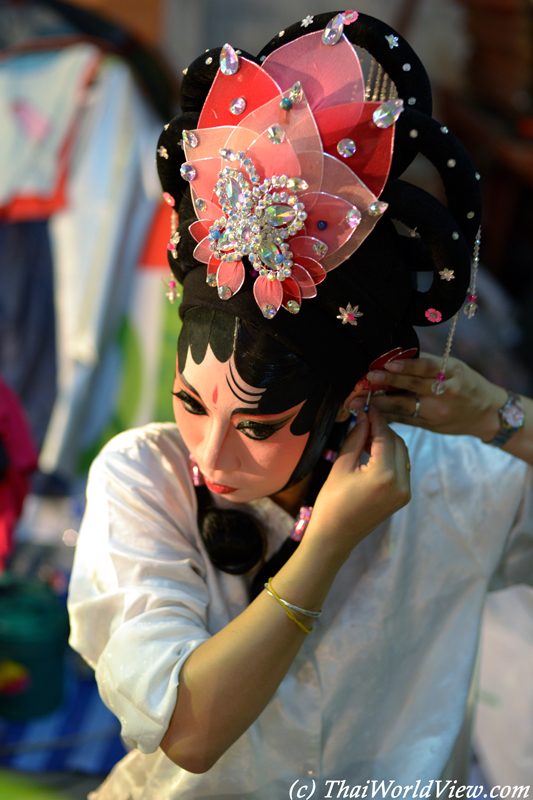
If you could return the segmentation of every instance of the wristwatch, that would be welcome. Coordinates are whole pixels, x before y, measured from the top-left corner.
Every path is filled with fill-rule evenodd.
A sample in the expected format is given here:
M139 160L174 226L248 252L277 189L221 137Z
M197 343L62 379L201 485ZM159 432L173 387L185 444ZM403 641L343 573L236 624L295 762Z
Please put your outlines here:
M525 420L525 412L523 408L520 396L508 390L508 400L498 411L500 417L501 425L500 430L490 444L497 447L501 447L506 444L514 433L524 426Z

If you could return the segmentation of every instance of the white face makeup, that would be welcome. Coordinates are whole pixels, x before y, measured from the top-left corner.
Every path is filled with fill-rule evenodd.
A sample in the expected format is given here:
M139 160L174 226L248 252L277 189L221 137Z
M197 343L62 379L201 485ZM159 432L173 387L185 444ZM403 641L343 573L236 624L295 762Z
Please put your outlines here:
M174 409L175 419L187 447L197 462L209 488L219 494L226 494L233 502L246 502L277 493L286 485L299 461L309 437L309 433L297 436L291 433L290 426L304 402L277 414L257 414L257 405L265 389L258 389L247 384L238 375L232 357L228 362L220 363L209 346L204 359L199 365L189 356L181 376L177 364L174 388Z

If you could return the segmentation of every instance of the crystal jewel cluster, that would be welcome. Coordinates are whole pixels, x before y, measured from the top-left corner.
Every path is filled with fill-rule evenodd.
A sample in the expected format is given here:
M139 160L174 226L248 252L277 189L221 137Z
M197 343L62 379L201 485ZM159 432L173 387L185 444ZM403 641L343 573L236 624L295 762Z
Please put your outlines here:
M304 203L299 202L297 191L304 191L309 187L302 178L292 178L285 175L268 177L262 181L250 158L243 152L237 152L223 148L219 152L226 161L237 162L245 170L246 174L229 165L220 170L215 192L224 215L210 227L208 237L213 255L221 261L239 261L246 255L252 266L263 278L282 281L291 276L293 263L292 253L286 240L300 231L304 226L307 215Z

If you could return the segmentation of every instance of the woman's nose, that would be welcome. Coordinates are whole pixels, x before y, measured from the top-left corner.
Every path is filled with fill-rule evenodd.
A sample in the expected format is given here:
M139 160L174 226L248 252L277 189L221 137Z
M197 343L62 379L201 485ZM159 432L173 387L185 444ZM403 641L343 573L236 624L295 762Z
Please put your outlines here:
M206 437L204 441L201 456L202 466L204 470L228 472L236 472L240 467L240 460L236 449L238 442L235 441L235 430L231 424L215 420L211 420Z

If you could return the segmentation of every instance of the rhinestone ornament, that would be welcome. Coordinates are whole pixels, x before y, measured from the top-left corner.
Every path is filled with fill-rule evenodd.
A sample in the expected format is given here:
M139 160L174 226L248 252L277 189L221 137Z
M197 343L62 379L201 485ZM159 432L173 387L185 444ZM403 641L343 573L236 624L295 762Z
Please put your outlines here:
M274 124L267 129L267 135L270 141L274 144L279 144L283 143L286 137L285 133L283 129L280 125Z
M317 256L322 257L326 255L328 250L328 248L326 244L322 242L318 241L313 243L313 250Z
M239 115L243 113L247 105L245 97L238 97L233 100L230 105L230 109L231 113L235 115Z
M353 140L346 138L339 141L337 145L337 152L344 158L348 158L353 155L356 151L356 146Z
M469 294L467 298L467 302L463 310L468 319L470 319L474 317L478 310L477 302L478 298L477 294Z
M340 307L339 310L340 314L336 318L342 320L342 325L349 324L355 326L358 324L357 319L363 316L363 313L359 311L359 305L353 307L349 302L345 308Z
M437 395L444 393L445 389L446 373L442 372L437 373L435 382L432 386L432 391Z
M195 206L197 210L202 211L206 209L207 207L207 203L204 199L198 198L195 202Z
M409 134L411 138L417 138L418 136L418 132L416 129L412 129Z
M392 49L399 46L399 40L397 36L390 34L391 35L386 35L385 38L389 45L390 49Z
M193 181L196 177L196 170L193 165L188 163L184 163L180 169L180 173L184 180L189 182Z
M218 296L223 300L227 300L231 298L232 294L232 292L230 288L226 286L222 286L218 287Z
M301 306L300 305L297 301L293 300L289 300L286 306L288 311L293 314L297 314L300 310Z
M402 69L403 71L408 72L411 70L411 66L409 63L405 63L404 65L403 63Z
M208 273L206 277L206 282L209 286L213 288L217 286L217 278L215 273Z
M268 319L272 319L275 315L277 313L275 308L273 305L269 304L265 304L261 309L263 316Z
M376 126L383 129L388 128L396 122L403 110L403 100L399 99L393 99L382 104L373 112L373 120Z
M157 151L158 154L162 157L166 159L170 158L169 157L168 152L166 148L162 146L160 146Z
M235 51L231 45L225 44L222 48L220 54L220 69L223 74L229 76L236 74L239 69L239 59Z
M180 293L177 289L177 284L175 280L170 280L167 284L167 290L164 295L167 297L171 304L173 304L180 297Z
M456 165L456 160L454 159L449 159L447 162L447 166L450 168L454 168Z
M454 271L447 268L445 268L439 272L440 278L442 280L449 282L455 278Z
M182 132L183 142L187 145L192 148L196 148L199 143L198 139L195 133L191 131L183 130Z
M326 45L332 46L338 43L343 34L344 26L344 18L343 14L339 14L327 24L322 36L322 42Z
M416 104L416 98L414 97L410 97L407 102L408 102L408 105L413 106Z
M301 27L303 27L307 28L313 22L314 18L312 15L308 15L303 19L301 23Z
M290 91L289 98L294 105L302 101L303 97L303 89L299 80L293 86Z
M434 308L430 308L425 311L425 315L428 320L433 323L439 323L442 319L442 315L440 311Z
M353 10L347 10L342 13L343 20L345 24L350 24L356 21L359 15L359 13Z
M346 220L349 226L354 229L358 227L362 219L362 215L358 208L353 207L346 215Z
M381 201L377 201L373 203L368 207L368 212L370 216L379 216L385 212L388 207L387 203Z
M213 63L213 58L209 56L205 61L205 64L208 65L209 65Z

